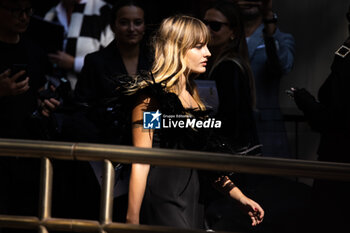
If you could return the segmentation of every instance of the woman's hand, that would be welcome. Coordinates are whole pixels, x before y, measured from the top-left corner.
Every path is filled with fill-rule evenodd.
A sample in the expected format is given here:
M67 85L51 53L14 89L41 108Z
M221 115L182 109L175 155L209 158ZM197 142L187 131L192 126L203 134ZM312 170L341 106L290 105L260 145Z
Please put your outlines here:
M264 211L259 204L244 195L241 191L237 186L234 186L229 193L229 196L234 199L238 201L242 206L244 211L251 217L252 222L252 226L255 226L259 224L263 221L264 215Z
M251 199L243 195L240 199L239 201L242 206L244 210L250 217L252 221L252 226L255 226L259 224L263 221L264 215L264 211L259 204L254 201Z

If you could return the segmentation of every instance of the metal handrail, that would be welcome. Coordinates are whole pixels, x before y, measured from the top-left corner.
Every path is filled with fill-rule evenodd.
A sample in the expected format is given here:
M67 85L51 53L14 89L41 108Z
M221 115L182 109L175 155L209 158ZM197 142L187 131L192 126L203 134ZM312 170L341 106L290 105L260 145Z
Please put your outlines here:
M155 148L150 149L146 148L138 148L130 146L122 146L99 144L82 143L60 142L47 141L25 140L0 139L0 156L10 156L33 157L39 158L44 157L69 160L80 160L91 161L98 160L102 161L106 159L114 162L129 163L147 163L155 165L182 167L188 167L192 168L225 171L233 171L241 173L267 174L272 175L305 177L325 179L350 180L350 164L345 163L325 162L305 160L286 159L255 156L246 156L218 153L178 150L161 149Z
M177 228L124 224L112 222L113 200L114 170L111 162L134 163L146 163L165 166L188 167L202 169L248 173L319 178L350 181L350 164L273 158L213 153L205 152L179 150L135 148L137 147L81 143L24 140L0 139L0 156L10 156L42 158L41 172L39 217L0 215L0 226L15 228L36 229L42 233L46 233L50 230L56 230L80 232L123 232L127 233L134 232L180 232ZM51 159L78 160L92 161L96 160L104 161L104 173L101 194L101 204L100 221L55 218L51 218L52 179L53 173ZM204 232L200 230L181 229L181 232L195 233Z

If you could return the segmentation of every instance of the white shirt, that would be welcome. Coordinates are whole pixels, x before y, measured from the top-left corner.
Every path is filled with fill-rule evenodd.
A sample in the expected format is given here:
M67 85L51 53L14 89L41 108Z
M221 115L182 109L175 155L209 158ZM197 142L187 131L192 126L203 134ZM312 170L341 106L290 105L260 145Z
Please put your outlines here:
M57 17L60 23L64 28L66 36L68 33L69 26L67 18L67 12L63 5L61 1L56 7L55 9L57 14ZM74 60L74 71L78 73L80 72L84 64L84 56L76 56ZM65 36L63 44L63 48L64 50L66 49L67 41L67 37ZM82 0L78 3L80 4L84 4L87 3L87 0Z

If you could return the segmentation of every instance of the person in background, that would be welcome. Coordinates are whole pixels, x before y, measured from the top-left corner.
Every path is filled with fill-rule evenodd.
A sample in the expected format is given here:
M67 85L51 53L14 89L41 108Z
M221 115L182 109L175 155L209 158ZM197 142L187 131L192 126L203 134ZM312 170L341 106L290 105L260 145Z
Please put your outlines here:
M152 69L151 80L138 82L135 88L138 99L132 111L132 133L133 145L137 147L150 148L156 146L158 139L160 147L175 149L185 149L200 150L212 141L203 139L207 134L197 128L181 128L163 129L156 131L142 127L144 113L154 111L152 119L156 119L160 115L184 115L200 117L205 109L196 89L193 78L206 71L206 66L210 53L207 47L210 35L205 25L198 19L187 16L173 16L164 20L154 38L155 60ZM198 228L201 221L199 210L199 181L197 169L170 167L152 166L148 164L132 164L129 191L129 201L127 215L127 223L172 226L183 228ZM264 216L264 212L260 205L244 195L225 174L215 178L214 182L221 191L237 201L245 207L252 221L253 226L259 224Z
M272 0L233 0L240 6L244 19L246 36L248 47L249 57L255 80L256 96L257 103L256 104L257 111L255 115L259 139L260 143L263 145L261 153L265 156L288 158L290 154L285 127L279 104L279 86L281 78L286 74L291 71L294 62L295 46L293 35L281 32L277 26L277 14L273 11Z
M109 25L110 19L111 9L110 5L101 0L61 0L58 5L54 7L45 15L44 19L51 22L55 22L61 24L65 29L65 37L63 50L56 53L49 54L49 58L55 69L54 75L62 75L68 79L73 90L74 90L83 66L85 57L87 54L95 52L107 46L113 39L113 33ZM89 162L81 161L69 161L57 160L53 165L55 172L53 187L53 194L52 215L56 217L66 217L96 220L99 218L99 210L100 186L98 181L91 166ZM58 132L55 140L66 141L73 141L92 142L94 141L84 139L78 140L77 135L81 136L81 130L93 131L93 128L86 124L85 117L75 114L73 119L70 115L83 108L75 100L73 94L72 101L64 102L62 111L55 115L58 127ZM75 119L79 124L71 124ZM89 208L85 208L88 204Z
M45 116L49 116L51 110L53 110L59 105L59 101L53 98L40 100L40 105L38 105L39 91L44 89L44 85L46 82L45 73L47 65L47 60L42 50L30 41L22 38L22 35L27 29L33 11L30 0L19 0L13 1L2 0L0 3L1 16L0 29L0 102L2 110L0 114L0 137L15 138L31 138L35 137L31 129L27 123L32 113L40 107L40 112ZM40 138L40 134L36 136Z
M123 145L131 145L131 125L130 118L131 106L126 103L129 101L121 96L117 89L119 79L126 75L134 76L143 71L149 71L151 64L151 56L144 37L146 28L144 7L141 0L121 0L112 8L110 26L115 34L115 38L107 47L86 56L83 68L75 90L76 101L83 104L86 108L67 116L64 122L63 133L63 139L71 141L101 143ZM130 166L123 164L115 164L121 174L116 179L115 198L114 202L116 206L114 214L114 220L121 222L125 222L126 209L127 205L127 196ZM90 162L91 165L98 180L101 185L101 177L103 169L103 163L97 162Z
M107 104L108 100L117 96L116 85L119 77L125 75L135 76L142 71L148 71L151 66L151 57L144 38L146 28L145 23L145 15L144 8L141 1L136 0L120 0L112 9L110 25L115 35L115 39L105 48L99 51L86 56L85 63L75 90L76 101L87 104L91 108L87 117L95 125L91 125L94 130L83 129L85 133L81 131L84 135L80 135L80 140L86 140L95 142L119 144L131 144L130 138L125 136L130 134L130 130L125 130L123 134L121 130L125 126L120 126L119 130L115 130L117 126L113 127L113 122L106 120L107 116L113 111L107 111L108 107L112 107ZM117 115L122 115L121 110L115 110ZM129 119L126 115L122 117ZM123 124L121 119L120 124ZM96 132L93 136L93 132Z
M63 51L58 51L49 55L50 60L53 64L55 68L60 68L71 83L72 89L74 89L80 72L84 64L84 58L86 54L94 52L108 45L113 39L113 33L110 28L109 24L110 16L110 6L102 0L61 0L59 4L46 13L44 19L48 21L56 22L64 26L66 35L66 38L64 42Z
M218 97L218 111L214 118L222 120L223 125L219 133L222 137L229 140L228 145L233 145L231 154L245 153L249 155L260 155L261 151L261 146L258 139L253 110L255 107L255 95L254 80L249 61L248 51L245 36L243 20L238 6L231 1L214 1L204 13L203 22L207 25L211 38L209 44L209 48L212 54L209 60L209 68L206 74L208 80L214 80L217 89ZM229 207L231 212L235 212L236 207L233 205L231 200L224 198L209 187L204 186L207 194L203 199L205 204L206 222L207 229L215 229L225 218L225 212ZM247 175L235 174L233 179L237 184L247 187ZM237 224L224 224L228 227L224 230L233 230L232 225L238 228Z
M230 142L236 145L235 148L248 148L258 145L258 141L253 112L255 105L255 94L253 74L250 67L247 46L245 39L244 26L238 6L230 1L218 1L213 4L205 13L203 21L207 25L211 35L211 39L209 43L209 48L212 54L208 76L208 80L215 80L219 99L219 107L216 117L225 123L221 133L230 138Z
M322 85L319 90L317 99L313 96L305 89L291 88L288 92L294 99L297 106L304 114L309 124L314 131L318 132L321 136L318 149L318 160L332 162L350 163L350 155L348 147L350 143L350 107L348 89L350 85L350 71L349 67L350 63L350 37L348 37L335 53L329 76ZM350 194L349 188L350 184L349 181L323 180L316 179L313 185L313 210L315 211L314 220L319 223L314 225L309 224L310 230L317 232L343 232L347 227L347 221L350 216L348 209L350 208L348 199ZM350 24L350 5L347 16Z
M22 37L22 35L27 29L33 10L31 0L0 0L0 110L0 138L25 139L46 139L41 130L45 128L45 123L52 111L56 109L60 102L53 98L39 98L41 89L42 91L46 82L45 73L45 68L48 62L45 53L41 51L39 47ZM11 158L3 157L0 162L0 186L2 187L0 193L0 214L34 215L37 215L38 200L40 161L39 159L20 158Z

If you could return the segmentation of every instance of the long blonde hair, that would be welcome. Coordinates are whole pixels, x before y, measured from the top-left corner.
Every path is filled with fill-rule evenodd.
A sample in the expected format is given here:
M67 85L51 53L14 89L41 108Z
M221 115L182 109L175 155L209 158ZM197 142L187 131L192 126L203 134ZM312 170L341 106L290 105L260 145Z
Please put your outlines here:
M196 86L190 71L187 66L185 56L188 50L193 48L199 44L208 44L210 37L210 35L206 26L200 20L193 17L182 15L177 15L168 18L163 21L153 40L153 44L155 57L152 69L153 74L157 83L163 83L167 91L174 92L175 94L179 94L179 78L184 74L186 78L186 88L198 104L201 109L206 109L198 94Z

